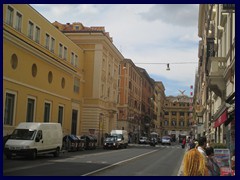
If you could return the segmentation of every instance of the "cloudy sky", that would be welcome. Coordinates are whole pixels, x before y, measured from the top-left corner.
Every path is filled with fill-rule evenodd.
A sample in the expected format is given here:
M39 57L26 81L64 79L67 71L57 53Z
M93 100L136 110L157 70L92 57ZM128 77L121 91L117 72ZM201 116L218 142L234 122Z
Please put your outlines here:
M85 26L104 26L106 31L109 32L114 44L119 50L125 58L129 58L138 66L144 68L155 81L162 81L165 87L165 95L180 95L179 90L186 90L185 95L190 95L191 90L189 86L194 85L195 75L197 69L198 55L198 5L194 4L116 4L53 4L32 4L30 5L51 22L57 21L61 23L67 23L80 22ZM170 71L166 71L166 63L170 64ZM140 63L150 63L148 64L138 64ZM159 64L151 64L153 63L161 63Z

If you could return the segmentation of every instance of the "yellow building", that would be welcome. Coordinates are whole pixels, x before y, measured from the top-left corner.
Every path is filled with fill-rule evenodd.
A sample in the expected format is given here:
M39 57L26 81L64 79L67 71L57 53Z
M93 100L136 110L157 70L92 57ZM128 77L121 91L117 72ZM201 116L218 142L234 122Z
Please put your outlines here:
M190 131L190 123L189 119L191 111L191 98L185 95L181 95L177 96L167 96L165 100L164 115L164 121L162 125L164 131L163 135L172 135L176 137L177 139L180 134L187 135L189 135Z
M61 122L64 134L70 133L75 134L80 134L81 130L82 100L84 77L82 71L84 64L84 54L82 49L74 43L57 29L47 20L30 6L21 4L13 4L9 5L3 4L3 110L4 114L3 127L3 134L6 135L11 133L15 126L22 122Z
M76 44L83 49L85 59L85 63L83 71L85 76L84 90L83 105L83 111L82 124L81 128L83 133L92 133L96 135L102 139L106 133L110 133L111 130L117 128L117 114L118 86L119 88L118 82L120 71L119 69L120 63L124 58L122 55L114 45L112 39L106 31L104 27L86 27L81 23L72 23L62 24L58 22L54 22L53 25L61 31Z

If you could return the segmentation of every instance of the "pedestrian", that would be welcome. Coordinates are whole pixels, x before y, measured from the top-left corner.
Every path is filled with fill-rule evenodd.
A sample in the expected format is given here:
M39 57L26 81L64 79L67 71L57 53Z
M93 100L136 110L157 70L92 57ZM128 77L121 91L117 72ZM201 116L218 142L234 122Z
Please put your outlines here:
M183 150L184 149L186 144L186 138L183 138L182 145Z
M220 167L218 165L214 156L214 151L213 147L210 147L210 146L206 148L206 153L208 161L209 169L209 175L212 176L220 176Z
M201 153L195 148L192 149L186 152L185 156L184 154L183 165L183 176L207 176L208 174L208 169L207 169L205 164L205 160Z
M197 150L201 153L205 160L205 164L208 169L210 169L210 165L209 167L206 151L207 139L204 135L202 138L201 136L198 140L198 143Z
M189 145L189 150L190 150L198 146L198 143L194 138Z

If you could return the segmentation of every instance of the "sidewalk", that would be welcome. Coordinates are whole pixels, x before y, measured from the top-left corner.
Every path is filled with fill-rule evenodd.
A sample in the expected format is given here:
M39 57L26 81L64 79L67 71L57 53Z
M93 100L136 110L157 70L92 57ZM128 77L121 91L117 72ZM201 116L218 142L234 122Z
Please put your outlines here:
M177 176L183 176L183 159L182 162L178 172ZM185 156L185 154L188 150L188 147L185 147L185 152L184 154ZM184 157L184 156L183 156L183 157Z

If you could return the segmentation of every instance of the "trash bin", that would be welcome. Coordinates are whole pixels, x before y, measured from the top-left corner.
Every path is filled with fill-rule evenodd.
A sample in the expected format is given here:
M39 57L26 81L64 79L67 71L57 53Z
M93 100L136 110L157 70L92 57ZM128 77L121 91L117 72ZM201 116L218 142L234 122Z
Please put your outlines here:
M93 136L88 135L85 135L81 136L81 139L83 139L85 143L85 149L89 150L94 149L96 149L97 139Z
M76 136L78 139L78 146L77 150L79 151L80 150L85 150L85 139L84 139L80 136Z
M63 149L69 151L77 151L78 149L78 141L79 141L77 137L74 135L67 135L63 137Z

